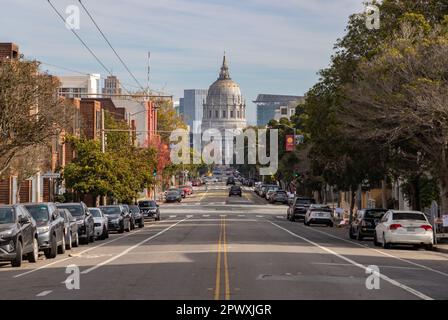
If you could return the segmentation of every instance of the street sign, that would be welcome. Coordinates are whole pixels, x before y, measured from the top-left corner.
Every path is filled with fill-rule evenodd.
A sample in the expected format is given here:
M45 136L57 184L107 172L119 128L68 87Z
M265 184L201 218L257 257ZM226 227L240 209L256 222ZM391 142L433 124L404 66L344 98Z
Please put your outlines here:
M58 179L62 176L61 175L60 173L54 173L48 172L44 174L43 173L42 178L51 179Z

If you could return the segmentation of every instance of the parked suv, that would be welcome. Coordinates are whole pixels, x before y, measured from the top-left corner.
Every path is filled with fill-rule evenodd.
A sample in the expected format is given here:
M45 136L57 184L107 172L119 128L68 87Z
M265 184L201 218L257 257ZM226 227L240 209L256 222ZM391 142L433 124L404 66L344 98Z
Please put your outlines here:
M330 227L334 226L333 214L333 210L329 207L326 205L311 205L307 212L305 216L304 223L307 227L313 224L326 225Z
M111 205L107 206L101 206L100 208L105 215L107 216L108 220L108 231L119 231L117 232L122 233L125 231L129 232L131 229L131 220L130 213L126 211L122 205Z
M140 209L139 206L135 205L130 205L129 208L134 220L135 225L139 227L139 228L143 228L144 226L144 218L143 214Z
M275 203L279 202L284 204L288 204L288 197L286 191L280 190L276 191L269 197L269 202L271 203Z
M310 205L315 204L315 200L313 198L301 197L296 197L292 203L289 207L287 213L287 219L294 222L297 219L305 219L306 212L307 212L310 206Z
M160 211L159 206L155 201L149 200L145 200L143 201L139 201L138 205L143 215L149 218L154 218L155 220L156 221L160 221Z
M42 250L47 258L51 259L56 257L58 253L61 254L65 253L65 236L64 232L65 228L65 220L60 216L59 211L53 203L30 203L28 204L24 204L25 208L29 211L31 215L36 222L38 235L39 249Z
M78 234L80 241L86 244L90 242L94 242L95 238L94 227L94 220L87 207L83 202L79 203L75 203L59 204L56 206L61 209L68 209L72 215L77 221L78 227Z
M15 205L11 206L0 206L0 261L10 261L13 267L21 267L23 256L26 256L27 260L33 263L37 262L38 256L38 237L36 223L27 210L21 205Z
M349 231L349 235L351 239L356 239L361 240L365 237L373 237L374 235L376 226L380 222L384 215L388 211L385 209L364 209L358 211L350 227Z

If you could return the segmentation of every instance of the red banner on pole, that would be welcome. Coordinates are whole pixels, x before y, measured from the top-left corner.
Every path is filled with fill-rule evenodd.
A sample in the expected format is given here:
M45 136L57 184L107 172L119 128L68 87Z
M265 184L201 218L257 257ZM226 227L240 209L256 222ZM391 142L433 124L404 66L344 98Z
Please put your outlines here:
M295 139L294 135L287 135L286 138L286 151L288 152L290 152L294 151L295 145Z

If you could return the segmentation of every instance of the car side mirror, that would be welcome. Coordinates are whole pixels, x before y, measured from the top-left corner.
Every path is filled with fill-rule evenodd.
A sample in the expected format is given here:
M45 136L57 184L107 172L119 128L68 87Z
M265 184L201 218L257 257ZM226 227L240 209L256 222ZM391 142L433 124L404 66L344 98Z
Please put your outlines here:
M21 224L25 224L30 222L30 218L25 216L23 216L22 218L21 216L20 222Z

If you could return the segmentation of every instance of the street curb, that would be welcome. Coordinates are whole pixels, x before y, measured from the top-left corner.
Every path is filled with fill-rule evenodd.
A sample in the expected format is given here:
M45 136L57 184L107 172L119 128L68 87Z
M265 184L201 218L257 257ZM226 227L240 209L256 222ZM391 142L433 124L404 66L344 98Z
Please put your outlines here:
M438 245L434 246L434 251L441 253L445 253L448 254L448 248L444 248L438 247L436 246Z

